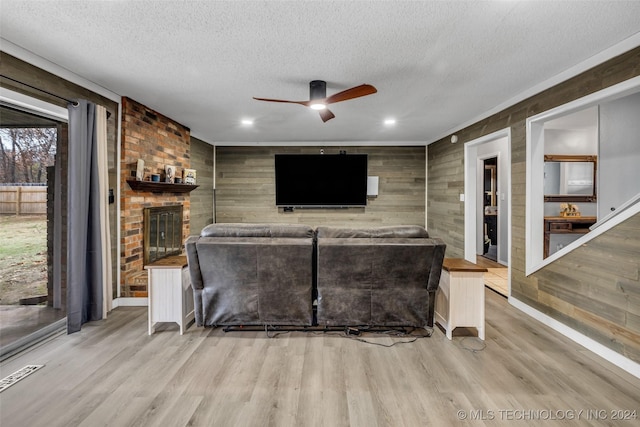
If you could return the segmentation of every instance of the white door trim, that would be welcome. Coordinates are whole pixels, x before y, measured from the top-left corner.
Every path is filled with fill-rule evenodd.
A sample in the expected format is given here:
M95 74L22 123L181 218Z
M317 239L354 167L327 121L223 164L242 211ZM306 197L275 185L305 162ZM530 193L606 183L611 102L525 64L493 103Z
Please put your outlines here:
M507 184L506 189L502 189L500 193L506 193L506 208L498 215L506 215L507 221L507 256L509 272L509 294L511 285L510 274L511 254L511 153L511 128L506 128L465 143L464 148L464 195L465 205L464 209L465 215L465 252L465 260L476 263L477 225L477 191L476 187L477 177L477 167L479 160L487 158L486 154L479 156L477 150L480 145L494 141L505 137L507 141L507 149L505 154L500 153L496 156L506 156L506 170L502 170L500 174L505 174Z

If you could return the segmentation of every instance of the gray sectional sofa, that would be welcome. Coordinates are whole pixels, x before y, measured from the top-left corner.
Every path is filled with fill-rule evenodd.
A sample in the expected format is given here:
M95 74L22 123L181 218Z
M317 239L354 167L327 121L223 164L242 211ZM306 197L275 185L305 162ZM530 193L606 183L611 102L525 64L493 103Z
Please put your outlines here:
M337 227L317 227L317 291L318 295L317 324L326 326L347 325L378 326L433 326L435 294L439 284L446 245L441 239L430 238L425 228L415 226L396 226L364 229Z
M317 231L307 225L289 224L212 224L203 229L200 236L191 236L185 244L194 296L196 326L262 325L295 326L432 326L434 294L438 286L446 246L440 239L430 238L424 228L416 226L381 227L373 228L318 227ZM312 302L317 298L317 318L315 318Z
M312 301L314 237L314 229L303 225L271 224L213 224L204 228L199 237L193 236L186 241L186 250L194 296L196 326L233 325L312 325Z

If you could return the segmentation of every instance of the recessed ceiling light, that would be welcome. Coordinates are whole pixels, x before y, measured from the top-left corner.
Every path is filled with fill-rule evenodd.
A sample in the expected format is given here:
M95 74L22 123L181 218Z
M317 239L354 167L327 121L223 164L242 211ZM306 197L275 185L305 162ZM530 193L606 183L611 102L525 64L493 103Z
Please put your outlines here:
M390 118L384 120L384 124L387 126L392 126L396 124L396 119Z
M254 124L253 120L249 119L242 119L241 121L242 125L246 126L250 126Z

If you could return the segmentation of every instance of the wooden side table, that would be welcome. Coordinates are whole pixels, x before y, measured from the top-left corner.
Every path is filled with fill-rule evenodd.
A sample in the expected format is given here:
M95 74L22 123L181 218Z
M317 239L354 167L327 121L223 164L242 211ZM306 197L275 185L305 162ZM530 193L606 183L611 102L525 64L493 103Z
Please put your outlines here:
M435 301L435 320L445 329L447 338L451 340L453 330L457 327L473 327L477 329L478 338L485 340L485 307L484 274L487 270L463 259L455 258L445 258L440 282Z
M592 216L578 217L558 217L544 216L544 258L548 257L550 253L550 242L551 234L586 234L591 230L588 228L597 222L597 217Z
M160 322L175 322L179 325L181 336L194 319L194 308L193 291L191 285L186 256L181 255L164 258L144 267L148 270L148 320L149 336L155 332L155 325Z

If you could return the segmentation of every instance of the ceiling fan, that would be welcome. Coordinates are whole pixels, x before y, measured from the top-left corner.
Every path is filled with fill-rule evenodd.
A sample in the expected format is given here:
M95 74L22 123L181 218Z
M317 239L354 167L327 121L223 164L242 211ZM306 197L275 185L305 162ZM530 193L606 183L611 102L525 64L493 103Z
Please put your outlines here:
M299 104L319 111L320 117L324 123L336 116L331 111L327 109L327 105L356 98L373 94L378 91L374 86L367 84L363 84L337 93L328 97L326 95L326 82L321 80L314 80L310 82L310 101L296 101L273 99L253 97L254 100L273 102L290 103Z

